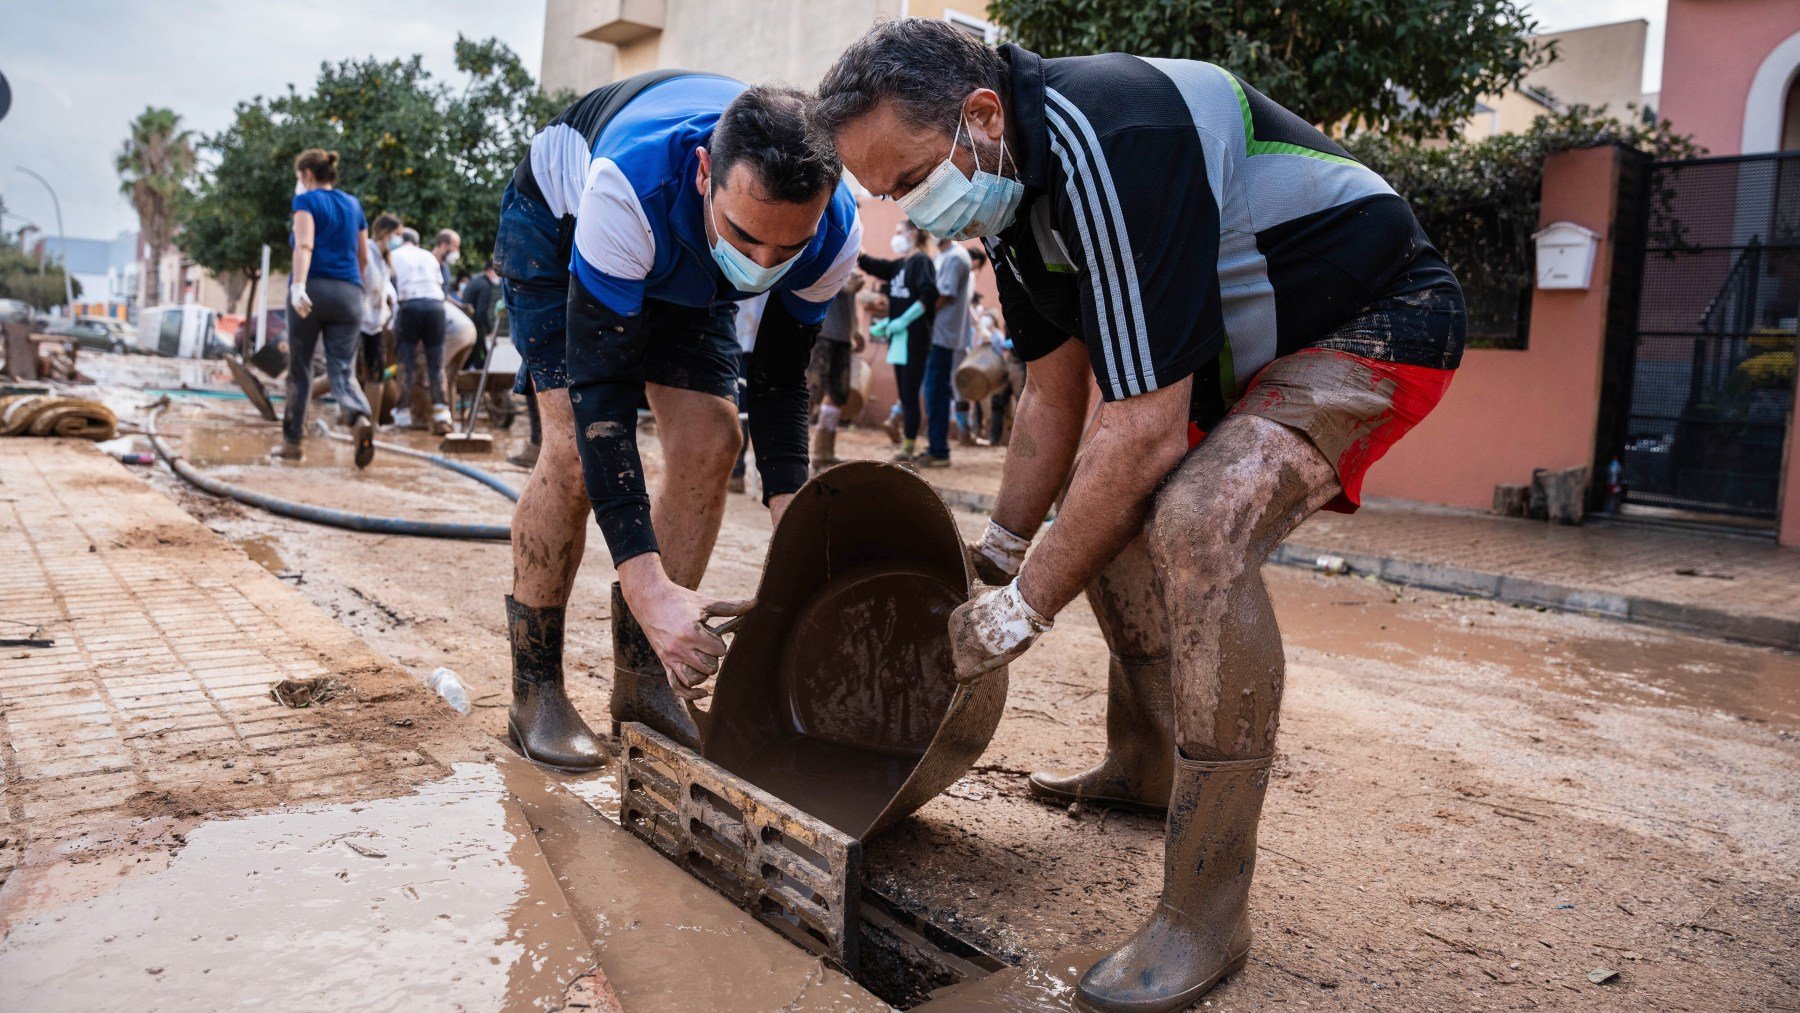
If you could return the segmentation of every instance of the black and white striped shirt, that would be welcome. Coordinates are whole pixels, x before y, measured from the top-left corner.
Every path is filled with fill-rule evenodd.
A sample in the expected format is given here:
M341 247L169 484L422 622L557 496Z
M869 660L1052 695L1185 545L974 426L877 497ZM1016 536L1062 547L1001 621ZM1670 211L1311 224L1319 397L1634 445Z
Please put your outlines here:
M1046 60L1010 44L1001 49L1010 66L1010 108L1020 145L1019 167L1028 195L1012 228L989 240L1009 330L1023 359L1041 357L1072 335L1084 341L1104 398L1118 401L1195 376L1194 418L1216 418L1268 361L1318 341L1379 297L1455 282L1401 197L1325 135L1217 66L1201 62L1141 58L1120 54ZM1461 348L1388 344L1381 357L1440 368L1452 368Z

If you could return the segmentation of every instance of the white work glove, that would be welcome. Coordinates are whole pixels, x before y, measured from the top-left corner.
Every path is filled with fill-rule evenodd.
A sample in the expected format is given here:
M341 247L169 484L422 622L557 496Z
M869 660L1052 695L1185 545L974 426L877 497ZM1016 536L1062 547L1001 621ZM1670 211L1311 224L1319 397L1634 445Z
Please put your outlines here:
M309 315L313 307L313 303L307 293L304 282L291 284L289 288L289 303L302 319Z
M1000 585L1016 577L1030 545L1030 539L1018 535L990 520L980 541L970 550L977 576L982 582L993 585Z
M1053 628L1053 621L1042 617L1023 600L1016 579L1002 587L988 587L978 584L973 598L956 609L950 618L949 627L956 680L965 684L975 682L989 672L1006 665L1024 653L1041 634Z

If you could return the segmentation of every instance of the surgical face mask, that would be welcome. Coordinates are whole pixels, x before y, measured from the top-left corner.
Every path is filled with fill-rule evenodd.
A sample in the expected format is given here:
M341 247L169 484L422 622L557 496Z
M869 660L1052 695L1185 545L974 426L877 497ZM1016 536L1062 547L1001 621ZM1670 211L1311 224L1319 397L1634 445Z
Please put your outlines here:
M1021 182L998 175L1008 157L1003 137L995 172L983 171L980 166L978 148L971 144L976 160L976 171L973 179L964 175L949 156L917 187L897 202L915 225L942 239L962 240L994 235L1010 225L1025 190ZM963 121L959 119L950 152L953 156L962 133Z
M710 193L707 198L708 212L716 237L710 251L729 284L736 290L747 293L760 293L769 290L791 269L800 257L800 252L773 267L763 267L728 242L718 226Z
M460 259L460 251L453 250L445 255L445 263L453 267Z
M389 236L386 241L386 248L391 251L399 249L403 244L401 236L397 233Z
M294 195L297 196L303 195L307 190L305 184L297 178L294 190Z
M897 233L890 238L890 248L896 257L904 256L912 250L913 244L906 236Z

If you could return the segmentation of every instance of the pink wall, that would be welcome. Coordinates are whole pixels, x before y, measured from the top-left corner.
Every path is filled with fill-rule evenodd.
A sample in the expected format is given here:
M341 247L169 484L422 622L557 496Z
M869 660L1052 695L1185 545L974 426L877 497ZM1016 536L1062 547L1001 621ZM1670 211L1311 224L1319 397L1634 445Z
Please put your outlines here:
M1588 291L1539 291L1534 294L1527 350L1472 349L1467 352L1442 404L1368 473L1365 494L1481 508L1490 507L1496 483L1528 483L1534 468L1563 468L1591 463L1598 419L1602 354L1612 254L1611 229L1617 195L1618 152L1608 146L1552 155L1545 164L1540 225L1567 219L1602 234Z
M1691 134L1714 155L1740 154L1746 102L1754 76L1772 49L1800 29L1800 0L1669 0L1659 113L1680 131Z

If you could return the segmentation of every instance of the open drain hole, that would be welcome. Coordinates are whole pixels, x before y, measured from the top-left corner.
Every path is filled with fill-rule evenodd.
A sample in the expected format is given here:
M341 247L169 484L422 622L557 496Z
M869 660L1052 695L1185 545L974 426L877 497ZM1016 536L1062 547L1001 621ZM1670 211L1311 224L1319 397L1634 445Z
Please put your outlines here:
M874 890L864 888L860 897L858 983L887 1003L904 1010L926 1001L933 990L973 979L978 979L1010 965L944 925L914 915Z

